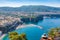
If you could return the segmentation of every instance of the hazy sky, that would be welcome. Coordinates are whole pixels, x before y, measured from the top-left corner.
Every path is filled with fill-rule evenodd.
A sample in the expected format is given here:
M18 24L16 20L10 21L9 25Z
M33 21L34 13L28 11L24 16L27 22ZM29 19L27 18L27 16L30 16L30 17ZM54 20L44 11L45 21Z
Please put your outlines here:
M18 7L24 5L43 5L56 7L60 7L60 0L0 0L0 7L5 6L14 7Z

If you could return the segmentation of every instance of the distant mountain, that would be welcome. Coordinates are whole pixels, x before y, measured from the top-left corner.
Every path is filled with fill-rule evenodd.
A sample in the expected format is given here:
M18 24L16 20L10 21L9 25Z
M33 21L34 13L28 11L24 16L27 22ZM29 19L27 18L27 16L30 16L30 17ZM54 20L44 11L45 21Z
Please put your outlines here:
M16 7L12 8L14 7L0 7L0 11L13 11L26 12L60 12L60 8L55 7L43 6L39 5L41 6L33 6L29 5L31 6L26 6Z

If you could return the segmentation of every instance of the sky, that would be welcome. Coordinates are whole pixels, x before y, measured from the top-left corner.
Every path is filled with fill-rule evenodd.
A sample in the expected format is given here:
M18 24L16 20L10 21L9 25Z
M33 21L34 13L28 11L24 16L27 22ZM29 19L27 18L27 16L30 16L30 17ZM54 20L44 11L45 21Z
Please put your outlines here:
M42 5L55 7L60 7L60 0L0 0L0 7L19 7L24 5L28 6L29 5Z

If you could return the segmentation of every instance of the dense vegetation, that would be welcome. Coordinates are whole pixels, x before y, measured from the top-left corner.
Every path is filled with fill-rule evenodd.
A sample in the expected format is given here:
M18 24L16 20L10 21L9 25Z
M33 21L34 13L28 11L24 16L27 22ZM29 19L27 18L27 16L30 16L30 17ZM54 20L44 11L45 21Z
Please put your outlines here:
M12 40L27 40L26 35L24 34L20 34L20 35L16 32L10 32L9 35L9 39Z
M48 36L49 36L53 39L56 37L60 37L60 28L53 28L48 32Z

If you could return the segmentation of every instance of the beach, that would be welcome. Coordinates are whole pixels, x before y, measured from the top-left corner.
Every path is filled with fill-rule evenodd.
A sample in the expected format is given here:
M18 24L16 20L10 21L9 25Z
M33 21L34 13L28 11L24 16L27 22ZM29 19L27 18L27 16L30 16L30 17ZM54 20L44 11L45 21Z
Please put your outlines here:
M42 28L44 27L33 24L27 24L29 25L25 24L21 24L23 25L19 25L16 29L28 27L33 27L31 26L36 27L37 27L41 29L44 29Z

